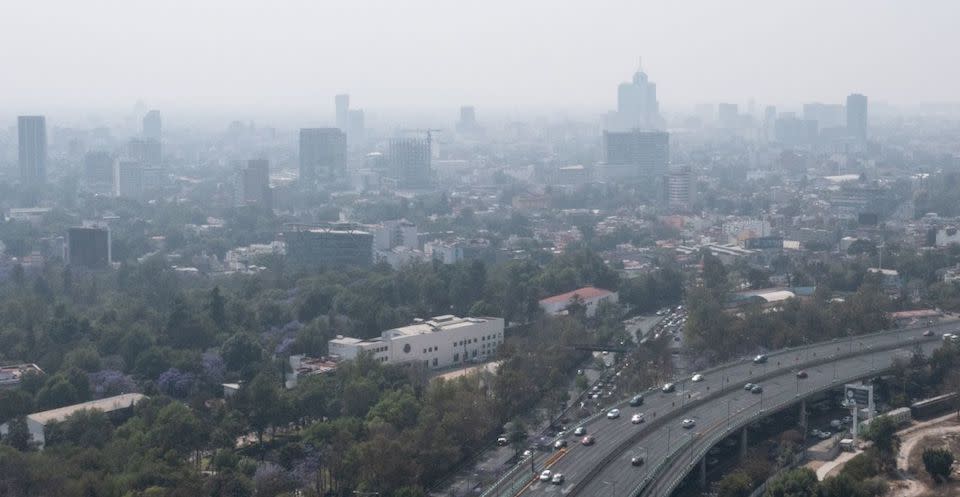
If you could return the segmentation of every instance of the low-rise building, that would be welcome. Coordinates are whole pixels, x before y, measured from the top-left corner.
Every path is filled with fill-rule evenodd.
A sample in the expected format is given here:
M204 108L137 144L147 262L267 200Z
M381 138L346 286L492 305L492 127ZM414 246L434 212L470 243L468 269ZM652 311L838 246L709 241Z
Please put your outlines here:
M109 414L117 413L128 410L147 397L138 393L128 393L115 396L30 414L26 416L26 422L32 443L36 445L38 449L42 450L45 444L45 427L51 423L61 422L73 414L86 410L97 410ZM0 426L0 435L6 435L9 431L8 422Z
M42 375L45 372L35 364L30 364L20 364L4 366L0 366L0 388L12 388L19 385L25 375L33 373Z
M587 317L595 316L598 306L603 302L614 304L618 302L618 293L611 291L590 286L569 292L545 298L539 301L539 304L546 314L553 315L559 315L565 313L568 307L578 299L585 307L585 312Z
M354 359L363 352L371 354L374 360L387 364L396 364L420 362L428 368L439 369L482 360L494 354L504 338L504 319L494 317L459 317L451 315L435 316L429 320L416 320L413 324L384 331L380 337L369 340L340 336L328 342L328 353L344 360Z

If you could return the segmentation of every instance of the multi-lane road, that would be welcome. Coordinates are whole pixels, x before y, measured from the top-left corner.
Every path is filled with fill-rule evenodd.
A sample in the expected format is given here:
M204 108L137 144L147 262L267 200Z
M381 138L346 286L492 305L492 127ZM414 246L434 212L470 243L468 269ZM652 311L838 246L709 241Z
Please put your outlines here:
M595 439L595 445L582 446L579 437L568 436L569 446L563 454L548 458L541 454L532 466L538 471L549 461L549 470L564 474L564 482L558 485L547 482L533 481L519 492L523 497L628 496L642 489L641 495L666 496L711 446L741 426L795 402L800 398L886 369L897 356L908 357L917 343L928 352L942 344L941 333L957 329L957 323L946 323L927 328L898 330L860 336L770 353L765 363L757 364L748 359L704 371L702 382L692 382L689 377L677 380L675 391L668 394L654 389L644 393L645 400L642 406L619 405L621 416L615 420L601 416L587 421L582 425ZM742 390L746 382L759 383L763 389L763 393L753 393ZM631 415L643 412L645 423L631 424ZM634 467L629 460L636 455L644 456L644 464ZM681 419L693 419L696 424L691 428L681 427ZM797 378L796 370L807 371L807 378ZM517 479L530 479L530 473L519 472ZM934 336L923 336L927 329L934 331Z

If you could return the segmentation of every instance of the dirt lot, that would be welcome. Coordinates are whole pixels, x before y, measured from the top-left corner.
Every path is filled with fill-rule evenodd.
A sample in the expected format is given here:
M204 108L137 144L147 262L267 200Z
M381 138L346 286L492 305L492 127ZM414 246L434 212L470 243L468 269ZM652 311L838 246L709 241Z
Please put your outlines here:
M955 456L960 455L960 431L956 431L956 425L950 425L954 430L947 430L948 426L933 427L918 434L919 438L915 440L913 445L907 457L908 461L908 474L925 487L914 489L920 493L914 494L921 497L955 497L960 495L960 472L955 462L952 481L939 485L935 484L925 469L922 460L923 450L927 448L944 447L952 451ZM896 488L891 488L891 495L899 495ZM897 482L891 482L893 487ZM904 493L913 494L909 491Z

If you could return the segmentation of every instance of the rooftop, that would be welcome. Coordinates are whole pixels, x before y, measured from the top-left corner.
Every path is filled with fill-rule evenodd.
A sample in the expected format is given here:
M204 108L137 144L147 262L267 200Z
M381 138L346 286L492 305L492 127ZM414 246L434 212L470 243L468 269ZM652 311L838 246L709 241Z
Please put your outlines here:
M105 412L110 412L130 407L148 397L138 393L130 393L82 403L35 413L26 416L31 420L43 425L47 424L54 421L61 421L73 414L85 410L99 410Z
M433 317L429 320L416 320L413 324L389 330L383 334L391 337L404 336L412 336L467 327L477 324L486 322L494 318L485 318L467 317L463 318L452 315L442 315Z
M568 302L576 295L585 300L604 297L614 294L611 291L598 288L592 286L588 286L558 295L545 298L539 301L542 304L559 304Z

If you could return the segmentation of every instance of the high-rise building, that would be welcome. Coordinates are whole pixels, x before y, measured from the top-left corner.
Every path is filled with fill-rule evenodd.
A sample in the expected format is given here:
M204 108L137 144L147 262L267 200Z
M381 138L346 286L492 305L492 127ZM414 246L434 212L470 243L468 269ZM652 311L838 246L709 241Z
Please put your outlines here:
M421 188L429 186L432 181L431 150L431 138L424 139L414 138L392 139L389 144L388 157L390 173L401 188Z
M111 262L111 239L109 227L84 226L82 227L72 227L68 229L68 247L67 258L70 265L94 269L103 269L109 266Z
M116 160L114 167L114 195L118 197L122 197L134 199L140 199L143 192L143 167L139 162L126 160Z
M248 205L259 205L268 208L272 208L272 192L269 182L269 161L264 159L259 159L248 161L236 169L235 205L239 206Z
M27 185L38 185L46 183L47 140L44 116L18 116L18 137L19 141L18 158L21 181Z
M287 257L293 266L304 268L339 268L345 266L358 266L363 267L373 265L373 235L368 232L346 228L342 229L310 228L296 228L284 233Z
M161 167L162 155L161 143L157 140L150 138L133 138L128 142L127 151L127 158L141 163L148 167Z
M669 134L661 131L634 131L616 132L605 131L603 135L603 162L597 166L598 179L605 181L654 181L665 173L669 159Z
M95 151L87 152L84 157L84 180L89 185L111 185L113 181L114 158L105 151Z
M867 97L861 94L852 94L847 97L846 104L846 113L847 131L850 136L860 142L865 142L867 138L868 106L868 101Z
M462 106L460 109L460 118L456 125L457 131L462 134L470 134L476 132L478 129L478 125L476 118L475 108L472 106Z
M725 103L719 103L717 109L718 123L720 127L728 129L733 129L738 127L739 121L739 113L737 104Z
M349 94L339 94L335 96L335 119L336 127L346 132L349 128L350 125Z
M621 131L635 129L657 129L662 128L662 119L659 113L659 106L656 93L656 84L650 81L642 68L638 68L631 81L622 83L618 87L618 103L617 110L605 127L610 130Z
M668 209L686 212L691 210L696 199L696 178L691 167L687 166L675 166L670 168L664 179L665 197L665 201Z
M299 159L300 181L307 183L322 180L328 180L346 175L346 169L347 147L346 136L339 128L304 128L300 130L299 143Z
M146 113L142 120L142 136L146 139L161 142L162 136L162 124L161 115L158 110L151 110Z

